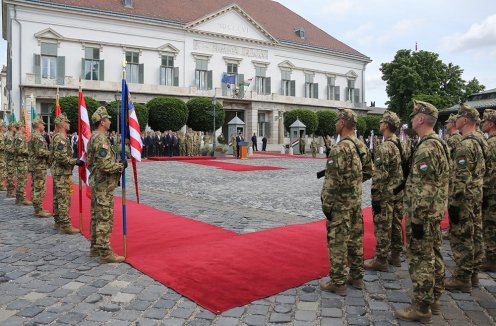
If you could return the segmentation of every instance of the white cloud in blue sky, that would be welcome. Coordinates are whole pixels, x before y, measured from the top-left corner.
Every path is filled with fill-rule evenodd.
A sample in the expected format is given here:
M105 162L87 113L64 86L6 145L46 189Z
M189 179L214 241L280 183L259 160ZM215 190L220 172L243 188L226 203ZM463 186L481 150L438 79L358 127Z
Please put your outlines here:
M398 49L414 49L417 41L419 49L439 53L441 59L446 63L452 62L465 70L463 76L466 81L475 77L485 85L487 89L496 88L496 0L479 0L475 1L457 0L313 0L306 1L298 0L277 0L331 35L371 58L374 61L367 66L366 77L366 102L375 101L377 106L382 106L387 100L384 81L382 81L379 69L381 63L391 61ZM4 40L0 44L0 65L6 65L6 46Z

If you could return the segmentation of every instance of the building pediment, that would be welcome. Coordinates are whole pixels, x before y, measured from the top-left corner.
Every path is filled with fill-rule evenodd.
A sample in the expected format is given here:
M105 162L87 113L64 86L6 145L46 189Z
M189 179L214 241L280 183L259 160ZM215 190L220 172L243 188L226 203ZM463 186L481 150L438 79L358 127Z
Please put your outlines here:
M296 67L291 61L287 60L284 61L278 64L278 66L280 69L287 70L292 70L296 68Z
M34 37L40 42L43 40L54 41L59 42L63 40L64 38L63 36L51 28L48 28L34 34Z
M355 79L359 76L358 75L355 71L351 70L346 73L346 77L349 79Z
M160 56L165 55L171 55L175 56L181 51L173 45L169 43L168 43L161 46L157 49L159 53Z
M185 26L185 29L191 32L202 34L212 35L221 37L260 43L278 43L277 39L274 37L235 3L218 11L210 14L190 23Z

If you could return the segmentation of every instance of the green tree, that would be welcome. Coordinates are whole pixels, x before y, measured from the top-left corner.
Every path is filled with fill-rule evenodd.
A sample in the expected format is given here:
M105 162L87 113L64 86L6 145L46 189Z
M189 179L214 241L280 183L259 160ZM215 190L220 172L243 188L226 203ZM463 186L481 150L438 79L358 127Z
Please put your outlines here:
M358 137L360 135L365 136L366 131L367 127L367 123L366 118L362 116L358 116L356 128Z
M140 127L140 131L144 131L147 125L149 116L148 109L144 104L138 103L133 102ZM120 101L111 101L107 106L107 111L111 117L111 124L110 131L117 131L117 124L121 122L117 120L117 110L121 110ZM120 116L121 112L119 112L119 120Z
M148 124L153 130L162 132L168 130L177 131L185 125L188 119L188 109L183 101L177 98L163 97L157 97L148 102L147 105L149 118L148 119Z
M465 102L467 99L469 95L475 94L481 92L485 90L485 86L483 85L474 77L473 79L467 82L464 89L464 93L462 97L461 102Z
M67 96L65 97L61 97L59 101L60 101L61 112L65 114L68 118L70 122L70 132L78 132L78 96ZM88 116L91 127L93 127L92 125L91 116L101 104L92 98L86 96L84 97L88 113ZM51 110L51 121L54 121L55 117L55 104Z
M374 115L368 115L364 117L364 119L366 123L366 128L363 134L362 134L364 137L369 136L372 130L374 130L374 134L377 135L379 134L379 127L380 121L382 118L382 116Z
M386 103L391 111L396 112L403 120L407 120L413 108L411 104L413 99L417 99L422 98L436 101L438 109L442 109L455 104L459 102L462 96L465 85L461 76L463 71L460 67L451 63L446 64L441 61L438 54L432 52L424 51L413 52L409 50L399 50L392 61L388 63L382 63L380 69L383 74L382 78L386 83L386 89L389 99Z
M298 119L306 126L306 135L312 135L316 131L318 124L318 117L316 113L308 109L294 109L289 111L284 114L284 125L286 130L289 131L290 125Z
M206 98L194 98L190 100L186 103L189 113L187 121L187 125L196 131L201 131L208 132L212 131L213 125L213 114L212 116L213 108L212 101L210 98ZM215 124L216 129L220 128L224 123L225 117L225 112L223 108L222 104L217 101L215 109L216 113Z
M321 110L316 112L318 120L318 124L317 128L315 132L316 135L324 137L328 135L332 136L336 134L335 124L338 115L337 112L329 110Z

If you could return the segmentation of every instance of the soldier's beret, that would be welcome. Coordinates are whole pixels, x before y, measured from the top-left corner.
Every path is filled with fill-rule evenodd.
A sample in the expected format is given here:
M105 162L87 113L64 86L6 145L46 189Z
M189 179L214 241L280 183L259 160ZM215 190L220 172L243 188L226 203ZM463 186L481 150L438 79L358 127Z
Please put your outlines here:
M342 119L354 122L355 123L357 123L357 116L355 112L354 112L350 109L340 109L339 112L337 119L337 120Z
M416 100L413 101L414 105L413 111L410 115L410 118L414 117L416 114L421 113L425 114L430 115L437 119L438 117L438 112L437 108L433 105L427 102Z
M110 120L111 116L108 113L105 107L101 106L93 113L93 114L91 118L93 123L99 122L100 121L105 118L109 118Z
M487 109L484 111L483 118L482 122L489 121L496 123L496 110L491 109Z
M62 123L60 122L65 122L70 123L69 119L67 117L64 113L61 113L60 115L56 117L54 122L56 123L54 124Z
M389 123L399 129L401 122L399 118L396 113L392 112L393 111L386 110L383 115L381 120L380 123L385 122Z
M472 107L465 103L463 103L462 105L461 103L458 113L458 117L466 117L471 120L477 122L479 121L480 123L480 115L478 111L473 107Z
M38 116L38 117L35 118L32 122L33 127L34 127L38 124L42 124L45 125L45 123L42 118Z
M446 123L452 123L456 122L457 118L458 120L458 115L456 114L450 114L449 118L447 119Z

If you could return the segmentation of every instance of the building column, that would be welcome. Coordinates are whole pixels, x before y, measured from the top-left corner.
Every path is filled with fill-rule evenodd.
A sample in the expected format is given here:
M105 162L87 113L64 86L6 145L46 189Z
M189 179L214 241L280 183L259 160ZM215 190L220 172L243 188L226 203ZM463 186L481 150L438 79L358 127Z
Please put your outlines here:
M258 132L258 109L252 107L246 110L245 111L245 141L250 141L253 134Z

